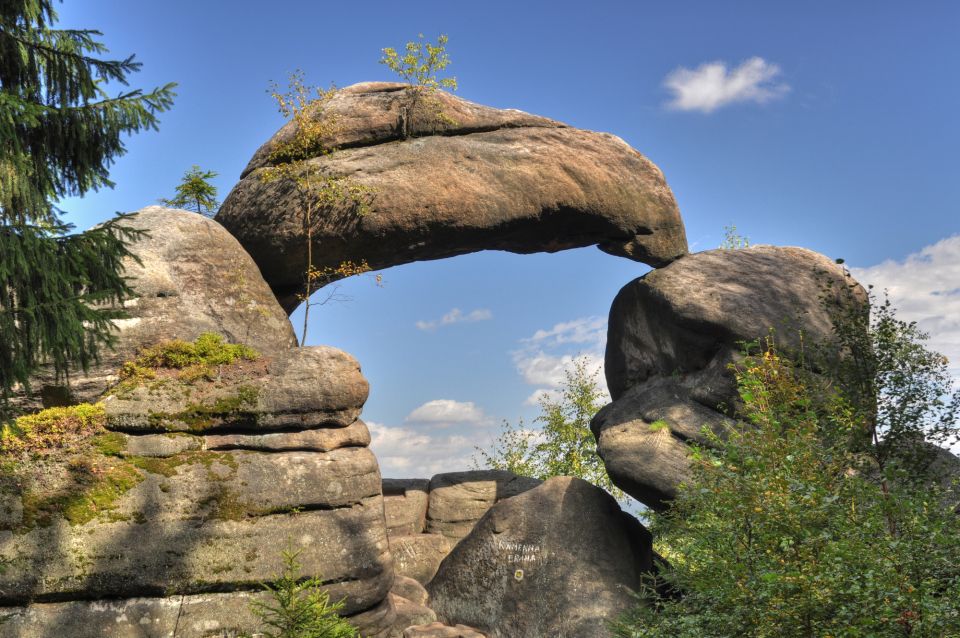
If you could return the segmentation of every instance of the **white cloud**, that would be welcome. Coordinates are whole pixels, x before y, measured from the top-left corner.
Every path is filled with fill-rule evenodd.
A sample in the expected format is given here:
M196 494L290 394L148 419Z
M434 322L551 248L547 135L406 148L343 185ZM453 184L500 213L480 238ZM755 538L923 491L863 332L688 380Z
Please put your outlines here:
M920 329L930 334L928 347L947 356L954 376L960 380L960 235L954 235L909 255L902 261L888 260L868 268L851 268L851 272L857 280L864 284L873 284L878 291L887 290L899 317L909 321L916 321Z
M465 314L458 308L454 308L439 319L427 321L421 320L417 321L415 325L418 329L426 331L432 331L439 327L450 325L457 323L469 323L488 320L493 318L492 312L488 309L477 309Z
M604 317L592 316L577 319L567 322L558 323L548 330L541 329L536 331L533 336L523 341L532 343L548 343L554 345L570 343L601 345L605 342L607 322Z
M603 351L605 346L607 322L605 318L593 316L556 324L551 328L538 330L530 337L521 339L521 348L511 353L518 371L525 383L537 387L524 402L525 405L537 405L541 398L557 399L558 389L566 379L566 373L572 369L576 359L585 360L587 373L597 375L600 387L605 391L605 383L603 373Z
M406 417L405 422L412 423L431 424L441 426L445 426L453 424L473 424L478 425L489 424L490 420L484 413L482 409L472 402L463 402L447 399L439 399L429 401L416 408Z
M366 421L372 437L370 447L378 459L382 476L390 478L429 478L438 473L471 469L475 450L474 446L482 443L474 438L454 434L448 435L434 435L425 433L410 427L393 427L374 422Z
M752 57L728 72L727 64L720 61L705 63L695 69L677 68L665 77L664 85L673 95L667 107L678 110L709 113L725 105L740 102L752 102L762 104L785 95L791 89L787 84L774 82L781 71L778 65L770 63L759 57Z

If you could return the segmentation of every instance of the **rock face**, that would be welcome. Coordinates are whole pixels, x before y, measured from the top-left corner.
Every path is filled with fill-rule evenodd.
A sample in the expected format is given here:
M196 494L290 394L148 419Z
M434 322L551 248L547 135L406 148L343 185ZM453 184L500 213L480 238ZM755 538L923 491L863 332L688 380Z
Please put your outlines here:
M296 551L302 577L321 576L333 600L346 599L343 612L355 618L367 637L394 638L407 626L432 622L436 615L422 604L426 592L403 582L393 594L394 570L385 521L378 463L369 448L370 434L359 416L369 388L355 359L330 347L297 348L289 322L241 246L216 223L193 213L150 207L140 212L132 223L152 233L132 247L144 264L127 266L139 297L128 306L132 317L119 322L118 349L78 385L77 398L102 399L106 431L29 455L5 457L0 472L0 635L93 637L238 635L258 627L248 605L261 595L259 586L283 572L283 550ZM258 349L262 356L218 365L191 376L178 369L144 368L117 384L117 365L134 359L139 348L171 339L193 340L206 331Z
M258 431L297 428L305 430L297 435L298 443L305 444L304 439L335 436L339 433L319 434L307 429L318 427L344 427L356 422L370 387L361 374L359 365L353 357L335 348L317 346L291 349L263 359L258 365L229 377L223 375L214 383L183 384L179 383L145 383L133 388L118 387L106 393L104 401L111 429L129 432L214 432L224 429ZM247 445L274 446L269 438L262 442L254 440ZM214 439L213 446L226 445L222 439ZM291 437L278 438L292 446Z
M492 507L443 562L436 576L427 587L439 619L449 624L463 623L495 638L540 638L547 636L562 638L605 638L610 634L606 623L635 603L629 592L638 590L641 574L652 569L651 535L632 517L624 513L608 493L579 479L558 476L527 492L501 502Z
M321 206L313 224L314 266L336 268L341 262L366 260L373 269L491 249L521 253L548 252L594 244L608 253L662 266L687 252L684 230L673 195L656 166L617 137L573 128L543 117L478 105L442 92L420 96L406 84L362 83L338 91L314 116L332 125L322 147L336 151L310 159L310 166L331 177L342 177L369 189L369 211L361 216L352 205ZM289 123L257 151L215 218L244 244L288 313L297 306L307 259L303 218L297 192L282 180L267 183L260 177L278 146L295 135L295 124Z
M605 366L608 387L614 402L601 410L591 424L601 456L614 483L652 508L659 508L676 495L677 485L688 475L687 441L701 441L704 425L719 433L734 423L719 406L733 406L738 401L734 378L727 365L740 357L741 343L763 338L773 329L778 348L792 350L800 347L799 330L807 344L825 341L833 333L830 313L819 301L828 284L832 295L858 304L865 299L862 289L831 260L810 250L788 247L759 246L736 250L716 250L691 254L627 284L616 297L610 311ZM852 298L840 291L852 291Z
M482 470L478 471L454 472L435 475L430 482L429 506L427 512L426 532L438 533L448 538L455 544L472 531L478 520L496 503L534 488L541 484L541 480L516 475L504 470Z
M108 412L107 427L126 427L126 433L115 433L80 457L94 478L72 481L78 462L51 465L41 463L30 470L37 473L13 488L21 503L18 516L6 520L0 535L0 560L6 567L0 574L0 605L18 605L37 600L86 600L168 596L197 596L212 591L227 592L254 589L283 570L281 550L298 551L303 575L323 575L333 599L346 598L345 614L353 614L376 607L385 600L394 578L384 519L378 464L366 444L370 437L361 421L346 424L335 420L304 419L295 431L291 420L284 431L260 435L240 413L227 411L216 415L211 435L202 427L179 433L180 420L153 419L153 430L170 424L172 432L139 434L128 411L119 422ZM345 388L359 383L353 375L338 377L317 377L299 387L303 403L319 402L325 395L354 397L351 414L358 413L367 391L352 393ZM68 614L46 614L41 610L6 609L3 613L37 623L42 619L73 618L97 611L71 607ZM151 623L164 624L170 602L136 603L137 612ZM184 390L166 383L167 400ZM51 636L70 627L53 624L45 629ZM273 424L278 416L264 410L264 419ZM273 387L269 373L260 379L264 387ZM351 436L337 436L335 432L353 430ZM225 623L230 616L216 616L217 623Z
M128 225L149 232L130 247L141 261L124 260L125 273L138 296L128 301L125 308L130 318L117 321L117 342L113 351L104 348L100 363L89 370L88 374L74 373L70 379L71 393L76 401L91 401L117 380L116 371L124 361L132 359L138 349L146 345L175 338L191 341L204 332L220 333L232 342L242 342L265 354L284 351L297 343L290 323L261 276L257 266L232 235L217 223L196 213L152 205L140 210ZM31 397L19 397L18 403L26 408L41 407L44 398L57 402L67 391L48 374L41 374L33 385Z
M502 500L536 487L541 481L498 470L480 470L439 474L430 479L383 479L383 493L388 535L396 572L425 584L433 578L442 561L459 541L469 533L489 508Z
M387 522L387 532L397 574L410 577L423 584L429 583L450 551L496 503L536 487L541 481L498 470L477 470L466 472L450 472L437 475L430 479L383 479L383 504Z

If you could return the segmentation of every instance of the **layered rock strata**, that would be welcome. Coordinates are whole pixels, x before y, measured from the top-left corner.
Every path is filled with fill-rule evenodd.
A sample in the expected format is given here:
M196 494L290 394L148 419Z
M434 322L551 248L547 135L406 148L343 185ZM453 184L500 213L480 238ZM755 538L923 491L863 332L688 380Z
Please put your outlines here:
M313 111L313 120L328 130L303 169L364 189L363 210L353 201L316 201L312 231L314 267L335 269L344 261L365 262L374 269L492 249L521 253L550 252L594 244L608 253L662 266L687 252L684 228L673 196L659 168L616 136L573 128L549 119L509 109L493 109L439 91L425 94L402 83L361 83L342 89ZM288 313L298 306L306 260L306 246L300 193L286 180L263 180L264 171L281 160L276 153L298 135L297 124L291 121L257 151L216 217L249 251Z
M378 465L370 449L367 428L357 417L368 388L355 362L339 350L319 349L306 358L300 375L284 364L282 373L313 382L300 384L300 408L290 414L272 413L268 406L284 405L282 385L268 373L248 382L258 398L249 413L223 398L197 403L184 392L205 395L203 386L217 383L165 384L153 389L156 405L167 412L136 411L140 398L115 398L127 408L112 412L107 398L107 433L86 456L70 459L65 466L40 464L19 489L19 516L7 518L0 539L0 559L6 567L0 574L0 605L77 600L146 598L133 604L143 623L163 625L170 609L169 596L193 598L214 592L236 592L243 599L283 570L283 550L297 552L303 575L321 575L333 600L345 599L344 614L354 614L376 607L386 599L394 577L385 526ZM4 610L6 615L36 623L93 614L90 621L95 626L100 603L75 603L73 608ZM214 624L241 622L242 616L222 615L225 593L212 606L194 605L197 618L209 606ZM330 366L315 365L320 358L343 364L354 374L316 375ZM106 476L106 483L93 478L73 481L74 465L88 462L91 476ZM328 397L353 397L350 401L330 403ZM113 602L118 610L127 603Z
M241 246L217 224L193 213L150 207L136 214L132 223L151 232L132 246L142 263L127 265L137 297L129 306L131 317L118 323L118 350L79 383L75 397L100 399L106 430L71 438L31 456L10 456L0 472L0 635L85 637L234 635L257 629L249 602L263 597L262 586L284 571L283 551L296 552L302 577L321 577L333 600L345 599L344 613L356 619L367 637L394 638L407 626L432 622L436 616L422 604L426 594L402 580L397 591L385 522L378 464L368 446L371 436L359 416L369 389L355 358L330 347L296 348L289 322ZM175 340L191 341L207 331L254 348L260 356L194 369L146 368L136 357L141 348ZM113 368L127 362L122 380Z

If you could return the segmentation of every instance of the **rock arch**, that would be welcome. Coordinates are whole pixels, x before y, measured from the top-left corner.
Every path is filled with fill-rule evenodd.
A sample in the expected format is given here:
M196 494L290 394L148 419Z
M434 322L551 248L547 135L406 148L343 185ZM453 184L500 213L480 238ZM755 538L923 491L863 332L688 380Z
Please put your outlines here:
M592 245L610 253L656 266L665 265L687 252L685 232L676 202L659 168L616 136L573 128L557 121L509 109L493 109L439 91L407 112L414 88L396 83L361 83L340 90L313 115L333 123L332 132L322 140L323 147L336 152L320 152L308 162L327 176L346 178L371 190L370 212L360 215L350 207L326 206L313 223L314 267L335 267L342 262L366 260L373 269L491 249L522 253L547 252ZM293 312L302 289L306 257L305 235L295 189L283 181L264 182L260 175L269 164L272 151L295 134L297 124L291 121L257 151L216 216L253 257L286 311Z

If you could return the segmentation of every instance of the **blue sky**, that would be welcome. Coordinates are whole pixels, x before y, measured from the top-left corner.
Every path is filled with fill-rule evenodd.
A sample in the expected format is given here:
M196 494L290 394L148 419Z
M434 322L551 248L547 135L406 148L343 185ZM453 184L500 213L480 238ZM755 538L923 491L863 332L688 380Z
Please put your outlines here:
M692 250L716 248L730 223L756 243L804 246L848 261L858 275L890 290L904 314L932 332L934 346L960 362L960 123L959 45L960 5L954 2L511 2L288 2L269 5L261 2L68 0L60 6L61 26L99 28L114 57L136 53L144 69L131 78L133 86L146 88L176 80L179 95L172 111L163 115L160 131L133 136L111 173L117 188L62 202L70 221L83 229L117 211L132 211L169 195L192 163L220 173L215 182L224 198L254 151L283 123L265 89L299 67L312 84L345 86L359 81L392 79L379 60L381 48L444 32L462 97L491 106L516 108L620 136L659 165L678 199ZM529 421L538 414L532 394L555 385L569 356L601 356L608 308L618 289L647 268L588 248L551 255L522 256L490 252L388 269L381 289L367 279L346 282L341 290L352 302L325 306L313 313L309 341L342 347L359 359L373 389L363 417L373 424L374 446L386 476L419 476L466 467L474 445L487 445L503 419Z

